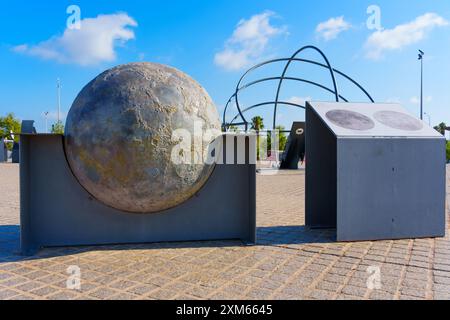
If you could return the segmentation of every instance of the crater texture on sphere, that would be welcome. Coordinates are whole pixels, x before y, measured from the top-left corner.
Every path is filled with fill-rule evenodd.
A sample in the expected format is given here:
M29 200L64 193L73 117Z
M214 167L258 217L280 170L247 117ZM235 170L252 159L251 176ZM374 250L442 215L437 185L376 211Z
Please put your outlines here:
M102 73L87 85L78 95L71 108L67 118L65 130L65 145L67 158L72 171L79 182L96 199L111 207L128 212L149 213L165 210L179 205L197 193L209 178L214 166L199 162L188 164L176 164L171 159L172 150L180 141L172 138L172 131L185 128L194 138L194 123L203 125L203 130L213 129L220 130L220 124L216 108L206 91L195 81L185 74L171 67L150 63L133 63L116 67ZM199 160L208 148L208 142L204 142L191 151Z

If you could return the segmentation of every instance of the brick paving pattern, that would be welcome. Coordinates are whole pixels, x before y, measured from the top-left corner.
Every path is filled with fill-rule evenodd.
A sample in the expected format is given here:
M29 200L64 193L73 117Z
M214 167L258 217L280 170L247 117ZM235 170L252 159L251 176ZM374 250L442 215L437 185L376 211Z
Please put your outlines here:
M389 241L342 243L335 242L335 233L331 230L309 230L304 227L304 171L286 172L276 175L257 175L258 196L257 203L258 227L258 245L244 247L240 241L221 241L59 248L42 249L36 256L24 257L19 255L19 167L12 164L0 164L0 299L450 299L450 237L435 239L412 239ZM81 271L81 290L67 289L68 271L69 266L78 266ZM380 282L373 281L379 270Z

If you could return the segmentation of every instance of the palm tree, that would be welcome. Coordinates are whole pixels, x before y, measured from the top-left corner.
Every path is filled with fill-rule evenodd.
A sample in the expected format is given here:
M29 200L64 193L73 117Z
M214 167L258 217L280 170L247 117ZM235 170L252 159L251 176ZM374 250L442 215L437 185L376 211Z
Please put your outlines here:
M264 127L263 118L260 116L256 116L252 118L252 122L251 129L256 131L257 137L257 159L259 162L260 158L260 137L259 132L264 129Z
M252 129L258 132L264 129L264 122L263 124L264 119L260 116L256 116L252 118L252 122L251 129Z

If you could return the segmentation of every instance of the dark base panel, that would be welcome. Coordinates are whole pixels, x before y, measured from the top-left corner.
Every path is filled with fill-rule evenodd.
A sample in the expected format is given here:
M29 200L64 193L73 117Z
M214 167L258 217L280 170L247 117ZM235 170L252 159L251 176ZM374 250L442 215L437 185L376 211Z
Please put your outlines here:
M22 135L20 155L21 221L21 247L23 254L33 254L41 247L138 243L235 239L239 239L248 244L254 244L256 240L256 168L254 164L232 165L217 165L206 185L192 198L181 205L160 213L146 214L135 214L123 212L106 206L95 199L77 182L70 169L66 160L63 148L63 135Z

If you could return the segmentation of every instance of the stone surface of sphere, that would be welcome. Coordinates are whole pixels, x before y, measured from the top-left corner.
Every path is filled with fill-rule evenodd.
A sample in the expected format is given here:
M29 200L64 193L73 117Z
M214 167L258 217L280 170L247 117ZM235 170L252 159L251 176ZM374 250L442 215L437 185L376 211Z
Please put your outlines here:
M201 189L208 179L215 165L201 162L176 164L172 159L172 151L181 140L174 139L172 133L178 129L183 129L194 137L194 125L201 125L203 130L221 130L216 108L206 91L195 81L185 74L171 67L152 63L131 63L113 68L102 73L84 87L75 100L68 115L65 130L65 146L66 154L71 170L81 185L96 199L113 208L134 213L149 213L162 211L176 206L186 201ZM202 142L199 148L192 148L193 156L202 157L204 152L208 150L209 142Z

